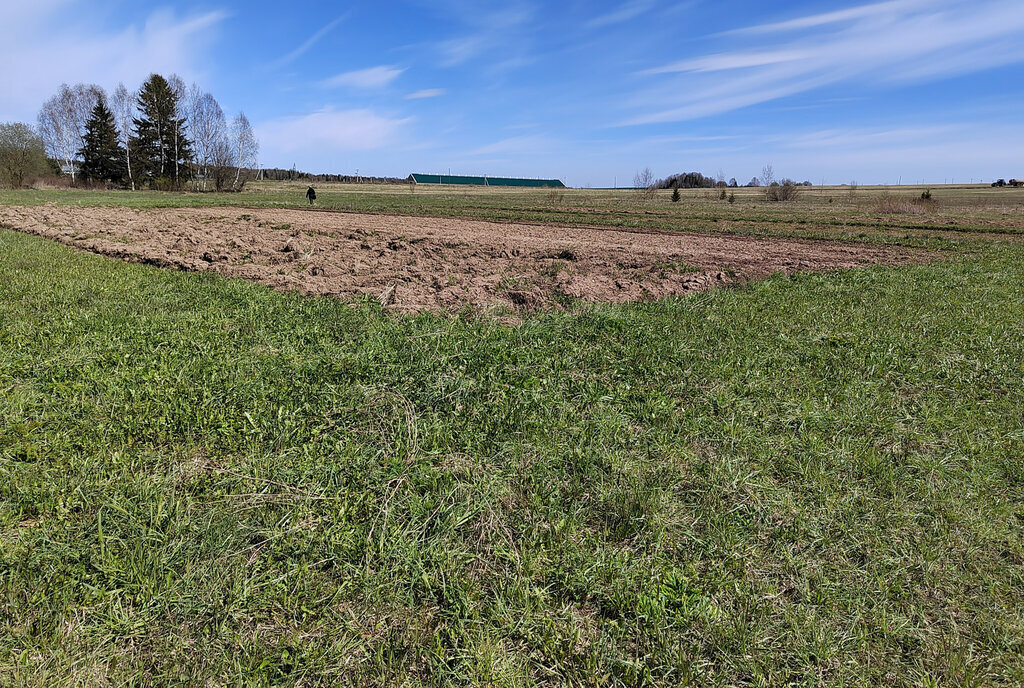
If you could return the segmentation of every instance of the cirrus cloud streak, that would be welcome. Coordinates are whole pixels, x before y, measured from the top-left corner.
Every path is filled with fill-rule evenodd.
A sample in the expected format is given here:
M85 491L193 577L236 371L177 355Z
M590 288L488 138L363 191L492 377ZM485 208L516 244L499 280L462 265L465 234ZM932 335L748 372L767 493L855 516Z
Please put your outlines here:
M913 0L897 0L783 22L752 27L741 31L770 39L786 33L785 40L731 52L718 52L640 71L637 78L669 74L668 81L633 95L632 106L643 111L622 122L629 125L671 122L702 118L844 82L861 81L881 88L956 76L1024 61L1024 5L984 0L968 4L944 0L933 0L926 4ZM797 38L788 35L794 31L804 31Z

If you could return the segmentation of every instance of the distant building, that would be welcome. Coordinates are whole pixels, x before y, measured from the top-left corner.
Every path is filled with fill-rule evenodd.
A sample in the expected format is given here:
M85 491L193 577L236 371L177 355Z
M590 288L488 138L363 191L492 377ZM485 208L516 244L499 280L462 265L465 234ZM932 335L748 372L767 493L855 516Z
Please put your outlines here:
M557 179L538 179L477 176L423 174L415 173L410 175L410 181L417 184L455 185L538 188L566 188L564 183Z

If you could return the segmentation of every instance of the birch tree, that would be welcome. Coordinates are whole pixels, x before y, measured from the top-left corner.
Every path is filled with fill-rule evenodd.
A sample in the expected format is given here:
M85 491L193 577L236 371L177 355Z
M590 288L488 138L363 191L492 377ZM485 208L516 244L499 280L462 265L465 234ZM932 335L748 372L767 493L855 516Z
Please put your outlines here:
M112 95L110 104L118 130L118 140L124 152L127 175L131 190L135 191L135 182L132 167L131 142L131 129L132 123L137 113L135 99L129 92L123 83L119 83Z
M204 93L194 83L189 93L189 116L195 154L194 157L199 173L202 177L202 188L205 192L215 160L224 158L222 144L227 140L227 126L224 113L215 98L209 93Z
M169 86L175 97L174 104L174 118L181 124L173 128L174 166L174 176L176 188L180 189L180 170L179 163L182 159L192 157L182 155L182 146L188 127L188 120L186 100L187 96L187 88L182 78L176 74L171 74L167 81Z
M241 180L242 169L254 169L258 163L259 145L251 125L244 113L240 113L232 122L232 140L236 170L235 179L231 189L236 190L241 188L240 181L243 185L245 180Z
M71 175L72 185L76 179L76 160L78 152L83 146L84 126L97 100L104 92L96 85L77 84L71 87L64 83L55 95L44 103L38 115L39 132L50 155L61 162L63 167Z
M190 159L190 177L193 191L199 190L202 163L201 158L200 144L198 138L196 119L199 101L204 94L197 83L193 82L186 92L183 106L186 120L186 126L192 139L192 155Z
M230 180L234 165L234 149L227 133L214 140L210 153L209 173L214 182L215 190L219 192L224 190Z

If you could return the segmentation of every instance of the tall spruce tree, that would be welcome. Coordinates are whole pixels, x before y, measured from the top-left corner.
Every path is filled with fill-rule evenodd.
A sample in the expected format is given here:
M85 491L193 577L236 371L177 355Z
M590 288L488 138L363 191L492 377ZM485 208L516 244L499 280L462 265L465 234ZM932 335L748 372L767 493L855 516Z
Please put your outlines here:
M79 153L82 159L81 174L84 178L95 181L123 184L126 176L125 153L118 140L118 133L112 112L108 109L104 97L98 97L90 117L85 124L84 144Z
M138 160L138 176L149 180L152 185L161 188L179 188L183 180L178 174L186 173L191 155L191 144L185 135L184 128L185 119L177 116L179 111L177 96L165 78L157 74L152 74L142 87L138 99L140 117L134 119L135 137L131 140L133 161Z

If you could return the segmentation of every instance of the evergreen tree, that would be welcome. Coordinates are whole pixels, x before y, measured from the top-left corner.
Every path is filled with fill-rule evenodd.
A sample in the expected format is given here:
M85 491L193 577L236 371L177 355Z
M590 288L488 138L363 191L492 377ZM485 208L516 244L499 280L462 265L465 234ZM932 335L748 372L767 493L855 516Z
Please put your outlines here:
M87 179L122 184L126 176L125 153L118 140L118 134L113 115L106 105L105 98L99 97L89 119L85 125L84 144L79 153L83 161L81 172L82 176Z
M138 160L138 177L148 179L153 185L166 188L172 185L179 189L182 180L176 175L187 172L187 164L191 157L191 144L184 132L184 118L178 118L178 97L165 78L154 73L143 85L139 94L138 102L140 117L133 120L136 134L132 141L133 161Z

